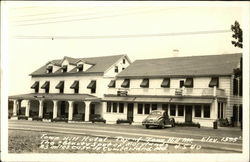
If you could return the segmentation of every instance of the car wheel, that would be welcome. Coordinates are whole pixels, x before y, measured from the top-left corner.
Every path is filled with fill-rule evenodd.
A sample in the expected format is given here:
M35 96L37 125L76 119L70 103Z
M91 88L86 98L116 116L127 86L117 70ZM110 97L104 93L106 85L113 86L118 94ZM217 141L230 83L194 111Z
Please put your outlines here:
M159 127L160 129L164 129L165 127L164 123L162 123L164 122L160 123Z
M146 129L150 128L149 127L149 125L145 125Z

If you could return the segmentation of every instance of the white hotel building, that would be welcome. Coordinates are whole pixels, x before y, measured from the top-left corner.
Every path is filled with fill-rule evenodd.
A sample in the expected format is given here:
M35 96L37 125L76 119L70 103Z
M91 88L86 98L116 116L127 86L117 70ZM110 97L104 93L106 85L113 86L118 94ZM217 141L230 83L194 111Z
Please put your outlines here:
M31 93L13 96L9 96L9 108L12 118L17 118L22 115L31 118L43 118L52 119L59 118L71 121L90 121L93 114L100 114L109 123L115 123L119 119L126 119L131 120L136 124L141 124L142 120L153 110L158 109L162 109L167 111L170 117L174 117L176 122L198 122L202 126L212 127L215 120L226 118L238 125L242 118L242 54L226 54L222 55L215 55L165 58L157 59L137 60L131 64L129 58L125 55L101 57L76 59L67 57L61 60L54 60L32 73ZM24 106L21 101L27 101Z

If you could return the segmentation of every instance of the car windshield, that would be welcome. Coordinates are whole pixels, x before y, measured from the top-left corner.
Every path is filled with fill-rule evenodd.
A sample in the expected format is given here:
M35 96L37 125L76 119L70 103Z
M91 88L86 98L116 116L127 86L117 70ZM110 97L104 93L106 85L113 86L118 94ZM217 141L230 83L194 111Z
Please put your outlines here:
M152 111L150 115L162 115L162 112L160 111Z

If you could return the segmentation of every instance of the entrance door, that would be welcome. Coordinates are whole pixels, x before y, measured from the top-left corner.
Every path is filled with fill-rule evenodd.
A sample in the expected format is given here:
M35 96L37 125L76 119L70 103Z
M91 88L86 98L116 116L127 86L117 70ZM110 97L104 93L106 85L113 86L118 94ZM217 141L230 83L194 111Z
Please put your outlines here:
M185 108L185 122L192 122L192 106L190 105L186 105Z
M133 121L133 111L134 107L133 103L129 103L128 105L127 114L127 120L132 121Z

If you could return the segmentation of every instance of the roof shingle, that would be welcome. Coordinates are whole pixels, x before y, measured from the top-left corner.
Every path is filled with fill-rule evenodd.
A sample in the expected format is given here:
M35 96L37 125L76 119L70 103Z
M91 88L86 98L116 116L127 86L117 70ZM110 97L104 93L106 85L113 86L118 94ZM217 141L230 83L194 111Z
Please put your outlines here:
M176 76L174 77L193 76L211 76L230 75L233 73L233 69L237 67L240 62L240 59L242 55L240 52L236 54L210 55L202 56L177 57L155 59L137 60L124 70L116 76L122 78L128 78L157 77L171 77Z
M92 57L88 58L75 58L65 57L69 62L71 64L75 64L80 60L82 60L84 62L88 62L93 64L93 66L86 71L82 72L77 72L78 74L81 73L102 73L104 72L116 62L122 57L125 55L114 55L112 56ZM40 75L54 75L59 73L51 73L47 74L46 71L47 64L30 74L33 76ZM55 60L49 61L57 65L61 66L60 65L63 59L59 60ZM74 69L69 72L65 73L63 73L63 75L71 73L76 73L76 71Z

